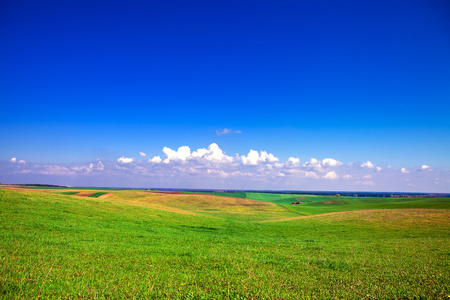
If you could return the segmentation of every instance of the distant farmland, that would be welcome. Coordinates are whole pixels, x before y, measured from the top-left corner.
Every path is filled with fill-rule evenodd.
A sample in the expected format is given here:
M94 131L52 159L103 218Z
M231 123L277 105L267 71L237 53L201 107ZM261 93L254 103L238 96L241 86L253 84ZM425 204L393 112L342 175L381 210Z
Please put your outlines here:
M158 299L449 299L450 292L450 198L413 198L343 197L247 192L198 194L127 190L56 188L16 188L2 186L0 192L0 299L23 298L75 299L84 298L115 299L133 298Z

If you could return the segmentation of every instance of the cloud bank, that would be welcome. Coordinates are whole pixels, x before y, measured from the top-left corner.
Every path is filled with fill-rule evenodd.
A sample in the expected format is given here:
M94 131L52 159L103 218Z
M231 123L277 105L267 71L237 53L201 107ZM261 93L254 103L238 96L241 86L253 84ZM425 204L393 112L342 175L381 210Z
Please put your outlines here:
M74 185L103 186L179 188L289 190L378 191L407 192L450 192L450 171L441 170L422 164L415 167L404 168L382 167L370 161L345 163L330 157L321 159L311 158L302 163L299 157L292 156L283 161L273 154L263 150L258 151L251 148L247 154L228 155L215 142L205 148L191 150L189 146L182 146L177 149L164 147L161 154L145 160L122 156L115 161L102 161L98 159L93 162L82 164L33 164L14 158L0 164L0 181L5 182L16 179L18 183L28 180L32 183L48 183ZM138 156L145 157L141 151Z

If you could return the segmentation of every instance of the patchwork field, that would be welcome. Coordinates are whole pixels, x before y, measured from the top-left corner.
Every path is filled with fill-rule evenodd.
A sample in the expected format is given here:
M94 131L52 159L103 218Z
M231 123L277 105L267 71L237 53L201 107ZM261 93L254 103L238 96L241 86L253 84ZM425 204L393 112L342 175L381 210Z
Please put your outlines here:
M152 299L450 299L450 199L428 198L367 198L251 193L237 193L195 194L129 190L43 189L0 187L0 299L36 298L67 299L91 298L108 299L138 298ZM303 202L295 206L291 202Z

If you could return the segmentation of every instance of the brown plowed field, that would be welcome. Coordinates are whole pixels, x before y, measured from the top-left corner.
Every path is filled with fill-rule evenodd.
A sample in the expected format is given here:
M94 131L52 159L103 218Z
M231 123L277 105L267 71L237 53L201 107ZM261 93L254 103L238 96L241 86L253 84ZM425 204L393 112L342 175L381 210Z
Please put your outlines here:
M87 192L80 192L74 195L75 196L87 197L95 193L96 192L92 192L91 191Z

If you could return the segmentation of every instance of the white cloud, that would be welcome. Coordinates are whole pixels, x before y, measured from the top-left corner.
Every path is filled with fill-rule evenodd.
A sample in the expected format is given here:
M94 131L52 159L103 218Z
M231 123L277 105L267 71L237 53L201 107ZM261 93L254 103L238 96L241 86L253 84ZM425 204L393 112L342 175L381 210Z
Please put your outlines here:
M139 152L139 155L142 157L146 157L146 153L142 152Z
M289 163L290 164L294 166L298 166L300 163L300 159L296 157L289 157L288 161Z
M19 163L19 159L15 158L0 164L0 171L7 176L32 176L37 175L56 176L72 186L76 180L103 185L114 181L133 186L145 186L150 182L160 187L224 188L235 189L289 189L296 190L313 189L317 190L324 189L353 189L357 186L364 187L364 190L388 190L397 191L401 186L401 191L425 191L434 189L436 180L441 183L437 191L448 192L448 182L450 182L450 170L435 170L426 165L420 165L413 169L407 166L398 169L383 167L382 172L376 173L377 166L371 162L344 164L331 158L319 159L312 158L306 163L301 163L299 158L286 156L286 160L281 162L277 157L267 151L251 150L244 155L240 154L229 156L216 144L212 143L208 147L191 150L187 145L174 150L164 147L162 155L158 156L151 156L147 163L141 159L128 158L123 156L115 161L103 162L99 160L85 164L70 164L48 165L28 163ZM411 178L412 188L406 187L405 177ZM403 173L407 175L409 171L409 176L398 176ZM372 178L376 178L376 186ZM417 173L411 170L420 170Z
M307 167L321 168L322 167L321 162L314 158L311 158L309 162L304 163L304 166Z
M177 151L175 151L167 147L164 147L163 151L166 157L163 162L167 164L174 161L184 162L191 161L195 161L203 164L208 163L232 163L236 159L232 157L225 154L216 143L213 143L208 146L208 149L202 148L198 149L191 153L189 146L184 146L180 147Z
M118 163L125 164L133 162L134 158L127 158L123 156L121 157L117 160Z
M286 164L287 166L291 166L295 167L300 165L300 160L299 158L289 157L288 161L286 161Z
M156 156L154 157L148 161L149 163L153 162L154 163L159 163L163 160L159 157L161 156Z
M216 130L216 134L220 136L220 135L231 134L238 134L243 133L239 130L236 130L224 128L225 129L220 129Z
M420 168L420 170L424 171L431 170L431 167L426 165L422 165Z
M16 157L14 157L10 159L10 162L15 163L24 164L27 163L23 160L19 160L18 162Z
M93 164L90 164L90 168L97 171L103 171L104 169L104 164L99 160L101 159L97 159Z
M330 158L326 158L321 161L315 158L311 158L310 161L307 162L303 164L303 166L313 168L319 169L323 167L334 167L341 166L343 163L337 160Z
M265 162L274 163L279 161L279 159L272 154L270 152L269 154L265 151L261 151L261 155L260 156L261 160Z
M210 174L214 174L219 176L220 177L224 178L230 176L228 175L231 175L226 172L222 170L211 169L207 169L207 173Z
M202 160L202 159L210 162L219 163L230 163L234 161L234 158L230 156L227 156L223 151L216 143L213 143L208 146L208 149L203 148L199 149L198 150L193 152L190 158L193 159Z
M45 175L76 175L75 169L75 171L63 166L53 165L44 165L38 170L37 171L38 174Z
M327 158L322 160L322 166L328 167L332 167L341 166L343 163L334 159L330 158Z
M166 156L168 158L164 159L163 163L169 163L172 161L186 161L190 155L191 154L190 149L188 146L181 146L183 147L179 147L177 151L175 151L167 147L163 147L163 152Z
M259 160L259 153L256 151L251 149L247 155L248 156L241 156L242 163L245 165L257 165L257 164Z
M251 149L247 155L246 157L245 155L241 156L242 165L257 165L260 163L274 163L279 161L279 159L272 154L268 154L266 151L262 151L259 153L256 151Z
M381 167L377 166L376 169L377 172L379 172L383 169Z
M338 176L335 171L331 171L327 173L325 173L327 174L322 177L325 179L332 180L337 179L339 178L339 174Z
M315 172L311 171L308 171L304 173L305 177L310 178L318 179L319 177Z
M362 164L361 163L361 167L374 168L375 166L374 164L369 161L366 162Z

